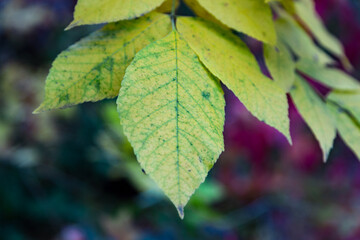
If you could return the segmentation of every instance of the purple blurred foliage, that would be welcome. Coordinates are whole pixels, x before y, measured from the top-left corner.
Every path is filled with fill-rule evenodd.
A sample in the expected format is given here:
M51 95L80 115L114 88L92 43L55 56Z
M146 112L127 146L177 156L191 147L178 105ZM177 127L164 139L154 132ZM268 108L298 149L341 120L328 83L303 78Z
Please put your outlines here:
M327 163L323 164L320 146L290 100L291 134L293 138L293 146L289 146L284 137L274 129L260 122L249 113L230 91L226 90L227 101L225 135L226 150L221 159L222 163L215 167L216 176L225 186L229 195L244 203L251 203L275 194L287 198L284 202L280 203L282 210L269 210L277 230L284 238L279 239L317 239L351 240L360 239L360 217L352 214L355 210L359 215L360 197L360 164L354 155L338 137L335 142L335 146ZM340 39L344 46L346 54L354 68L353 75L360 77L360 9L357 3L355 8L352 2L341 0L316 0L316 9L325 22L331 32ZM308 79L313 86L323 95L327 94L329 90L321 85ZM255 43L255 53L259 52L258 47ZM347 221L353 222L349 228ZM329 220L320 216L328 216ZM295 205L288 207L291 202Z

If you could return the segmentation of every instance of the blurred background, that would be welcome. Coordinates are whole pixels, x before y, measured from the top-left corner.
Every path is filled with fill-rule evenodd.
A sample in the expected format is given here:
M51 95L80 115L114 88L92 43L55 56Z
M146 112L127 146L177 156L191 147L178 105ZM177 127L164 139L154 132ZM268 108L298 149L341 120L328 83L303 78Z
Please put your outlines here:
M64 28L71 22L75 0L0 0L0 240L98 240L167 239L195 239L314 240L360 240L360 163L338 137L328 163L323 163L319 146L307 127L294 108L290 108L291 128L294 144L291 148L284 138L275 131L252 117L235 97L226 88L227 110L225 133L226 149L204 183L193 197L185 210L185 220L180 220L173 205L141 170L133 154L131 147L122 134L114 99L33 116L32 112L44 98L44 82L52 61L61 51L99 27L82 27L64 32ZM316 8L331 32L343 42L347 55L355 69L353 75L360 79L360 2L356 0L316 0ZM189 11L182 6L180 12L185 14Z

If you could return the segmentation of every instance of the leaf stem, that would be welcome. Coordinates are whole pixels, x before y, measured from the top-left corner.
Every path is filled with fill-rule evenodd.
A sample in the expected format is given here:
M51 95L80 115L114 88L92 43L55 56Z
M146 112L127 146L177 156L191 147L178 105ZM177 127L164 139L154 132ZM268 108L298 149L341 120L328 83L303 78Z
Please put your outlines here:
M176 0L173 0L172 3L171 18L173 31L174 30L176 29L175 23L176 13Z

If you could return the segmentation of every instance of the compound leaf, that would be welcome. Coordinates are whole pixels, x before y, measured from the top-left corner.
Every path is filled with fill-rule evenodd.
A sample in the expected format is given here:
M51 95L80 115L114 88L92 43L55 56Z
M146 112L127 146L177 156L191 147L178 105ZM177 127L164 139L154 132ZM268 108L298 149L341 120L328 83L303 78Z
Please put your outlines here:
M140 16L150 12L161 5L165 0L99 0L78 0L77 4L75 8L74 17L74 21L66 28L69 29L81 25L96 24L112 22L116 22L116 21L133 19Z
M204 180L224 148L223 142L224 108L225 104L222 90L220 84L203 66L195 54L177 32L173 32L163 39L153 43L138 53L126 72L122 85L117 103L118 109L125 133L133 147L139 162L148 175L153 178L158 185L172 201L176 206L181 217L183 217L183 209L192 194Z
M264 2L264 0L197 0L201 5L205 9L220 21L227 26L252 37L272 45L276 45L276 35L272 18L272 13L269 5Z
M326 105L315 91L311 87L307 82L300 77L296 76L295 84L290 93L296 107L299 112L312 131L319 142L321 148L323 152L323 157L324 161L326 161L331 150L333 145L333 142L336 136L336 130L334 126L334 123L328 110Z
M203 64L231 90L240 100L252 114L260 120L275 128L286 136L291 143L291 138L289 132L288 105L286 94L272 81L262 74L257 62L248 48L238 37L234 36L231 32L221 28L210 22L194 18L184 17L180 17L177 22L177 26L179 31L199 57Z
M54 62L46 81L46 93L45 100L35 112L37 113L58 108L62 108L89 101L98 101L107 98L112 98L117 96L120 88L121 81L125 73L125 69L130 63L136 53L151 42L164 37L171 31L171 22L169 17L158 13L154 13L136 20L122 22L109 24L102 29L85 38L72 46L67 50L61 53Z

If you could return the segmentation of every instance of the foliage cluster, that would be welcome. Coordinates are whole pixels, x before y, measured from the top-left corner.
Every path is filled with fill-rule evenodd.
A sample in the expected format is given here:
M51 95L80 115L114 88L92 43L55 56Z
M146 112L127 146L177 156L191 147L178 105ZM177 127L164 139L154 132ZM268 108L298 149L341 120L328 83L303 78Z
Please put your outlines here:
M74 13L74 20L67 29L86 24L106 24L103 28L86 37L59 55L54 62L47 79L45 100L35 113L116 97L121 123L142 168L158 185L176 206L182 218L184 214L184 208L190 197L204 180L224 148L223 135L225 99L220 83L228 87L254 116L280 132L291 142L288 112L288 94L318 140L322 150L324 162L328 158L337 132L360 159L360 83L338 67L352 70L339 41L329 34L317 15L312 0L293 1L289 0L184 0L184 3L199 17L183 17L174 15L179 2L168 0L79 0ZM264 58L272 79L263 74L258 63L239 33L263 42ZM307 80L307 75L330 90L325 96L317 92Z

